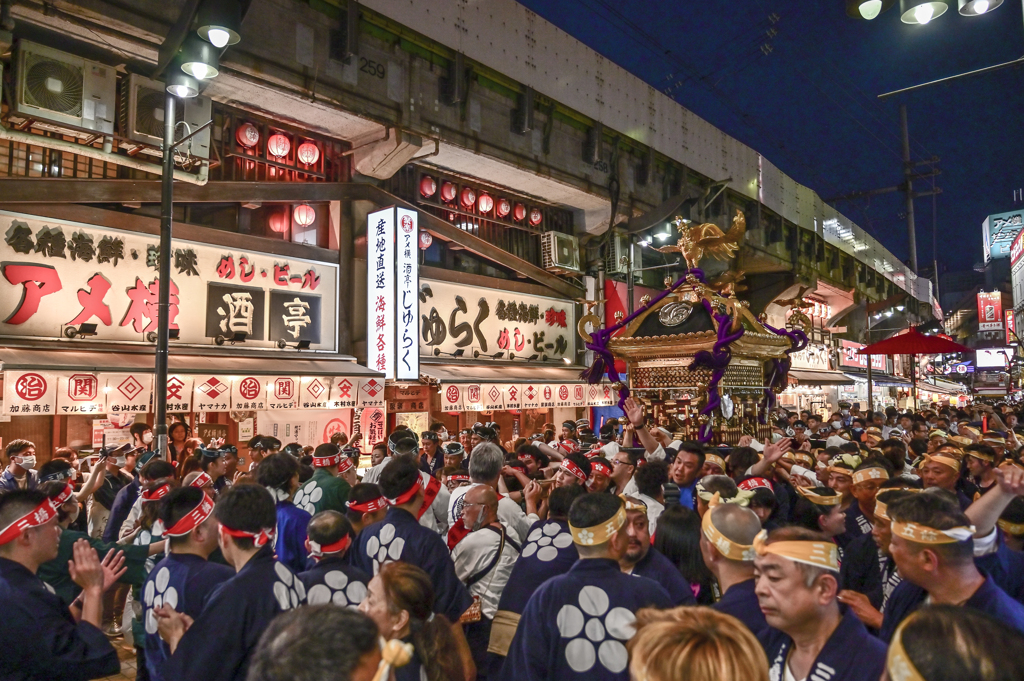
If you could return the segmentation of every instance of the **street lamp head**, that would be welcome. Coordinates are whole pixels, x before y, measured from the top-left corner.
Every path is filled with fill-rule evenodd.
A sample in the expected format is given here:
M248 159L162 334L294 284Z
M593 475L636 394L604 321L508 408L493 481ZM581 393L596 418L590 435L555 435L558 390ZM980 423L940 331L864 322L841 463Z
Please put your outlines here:
M218 50L210 43L195 36L189 36L183 45L181 51L181 70L198 80L205 80L217 77L219 73L219 59Z
M846 9L847 15L854 19L871 20L875 19L878 15L887 11L895 4L895 0L846 0Z
M189 98L196 97L199 91L198 89L199 85L197 80L180 69L172 67L168 69L166 81L166 88L168 92L180 98Z
M1003 0L958 0L959 12L962 16L978 16L990 12L998 7L1002 4Z
M901 20L905 23L923 25L940 16L945 13L948 8L948 4L946 0L900 0L900 6Z
M217 48L223 48L227 46L237 44L240 40L241 9L238 0L205 0L199 10L197 17L197 34Z

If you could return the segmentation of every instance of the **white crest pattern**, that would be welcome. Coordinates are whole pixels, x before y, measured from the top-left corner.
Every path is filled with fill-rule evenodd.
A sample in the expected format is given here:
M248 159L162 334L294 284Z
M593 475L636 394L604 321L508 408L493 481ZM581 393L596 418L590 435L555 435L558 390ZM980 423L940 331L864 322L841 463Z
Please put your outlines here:
M315 481L310 480L294 494L293 504L297 507L311 514L315 514L315 508L314 504L320 500L323 496L323 489L319 487Z
M305 587L286 566L279 562L275 562L274 568L278 579L273 585L273 592L278 604L283 611L296 607L304 602L306 598Z
M523 548L522 557L528 558L536 554L537 558L543 562L552 562L558 555L558 549L564 549L572 544L572 536L568 531L564 531L558 523L550 522L541 527L536 528L527 536L527 543Z
M380 567L388 562L400 560L405 544L405 539L401 537L396 537L396 529L393 524L388 523L383 526L378 535L369 537L366 548L367 554L373 561L373 575L378 574Z
M349 607L355 609L365 598L367 591L366 585L359 581L351 580L343 571L335 570L325 573L324 578L324 583L315 585L310 588L307 595L307 604L314 605L333 603L342 607Z
M154 610L165 604L176 610L179 596L174 586L169 586L170 572L165 565L157 573L155 579L147 581L144 588L143 599L146 606L146 612L144 625L146 633L152 635L157 633L157 624Z
M624 642L630 640L635 633L635 616L630 610L620 607L609 608L610 600L605 591L599 587L589 585L582 588L578 597L579 607L569 604L563 605L556 616L556 624L562 637L571 639L565 649L566 661L573 670L579 673L587 672L598 662L611 673L622 673L628 664L628 655Z

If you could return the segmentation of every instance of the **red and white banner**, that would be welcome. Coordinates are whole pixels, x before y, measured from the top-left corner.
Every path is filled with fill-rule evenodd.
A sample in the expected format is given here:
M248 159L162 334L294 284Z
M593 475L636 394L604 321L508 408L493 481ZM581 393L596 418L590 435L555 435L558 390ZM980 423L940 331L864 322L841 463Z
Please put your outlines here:
M505 394L502 385L498 384L489 383L480 385L482 403L481 409L487 411L502 411L506 409L505 400Z
M300 379L299 396L299 407L302 409L325 409L329 408L330 385L328 377L303 377Z
M4 371L4 412L11 415L50 414L55 413L57 389L57 378L52 374L34 371Z
M840 357L840 366L854 368L866 368L868 356L858 354L859 350L866 346L862 344L845 340L841 340ZM886 357L882 355L871 355L871 364L872 370L886 371Z
M188 412L192 411L192 406L193 388L196 377L189 375L169 375L166 388L166 408L168 412L179 413Z
M106 407L108 413L147 413L151 407L153 375L148 373L114 373L100 375L100 384L105 386L106 396Z
M358 379L343 377L334 377L331 384L329 403L329 409L335 409L350 408L355 407L357 400L357 392L359 388L359 383Z
M1016 341L1015 327L1014 310L1006 310L1004 313L1005 322L1006 340L1007 345L1011 344L1011 342Z
M523 409L537 409L541 407L541 385L534 383L525 383L521 385L521 403Z
M267 377L253 376L237 376L232 379L230 403L232 410L240 411L253 410L263 411L267 409L266 390Z
M456 384L444 384L441 389L441 403L443 412L463 412L463 386Z
M370 453L374 444L385 441L387 436L386 425L386 417L385 410L381 408L371 408L362 410L360 424L360 431L363 436L358 445L363 453Z
M57 414L87 414L94 415L106 412L105 395L98 376L93 373L74 373L59 376L57 382Z
M990 292L980 291L977 295L978 321L978 331L997 331L1002 329L1003 323L1002 296L999 291Z
M256 416L261 434L271 435L281 440L283 444L294 442L315 447L330 440L331 435L340 431L350 436L352 429L352 411L346 410L340 413L334 411L313 409L304 411L285 411L281 410L261 411Z
M587 406L595 407L602 406L612 406L614 403L614 394L610 385L606 384L586 385L587 395Z
M502 387L504 396L505 409L518 409L522 408L522 386L519 384L504 384Z
M231 378L227 376L205 375L194 376L193 405L193 411L227 411L230 405L231 397Z
M468 384L463 387L463 406L465 411L480 411L484 410L481 384Z
M269 410L296 409L300 404L299 391L301 382L298 378L286 376L266 377L267 405Z
M356 400L356 408L374 408L378 407L382 408L385 406L384 383L384 379L364 379L359 382L359 388Z

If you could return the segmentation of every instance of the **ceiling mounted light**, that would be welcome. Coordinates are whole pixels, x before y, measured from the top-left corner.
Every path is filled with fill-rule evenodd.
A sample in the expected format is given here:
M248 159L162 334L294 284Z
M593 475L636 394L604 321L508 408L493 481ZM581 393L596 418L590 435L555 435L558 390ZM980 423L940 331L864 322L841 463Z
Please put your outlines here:
M199 84L197 80L184 72L180 69L172 68L167 71L166 88L168 92L180 98L190 98L198 96L199 91Z
M895 0L846 0L846 7L847 15L855 19L871 20L875 19L878 15L887 11L895 4Z
M978 16L990 12L998 7L1002 4L1003 0L958 0L959 12L962 16Z
M240 41L241 8L238 0L206 0L198 11L197 22L197 32L202 38L218 48L236 44Z
M186 40L182 48L182 59L181 70L198 80L205 80L217 77L219 73L219 57L217 49L210 43L193 36Z
M926 24L945 13L948 8L948 3L944 0L900 0L900 7L901 19L904 23L922 25Z

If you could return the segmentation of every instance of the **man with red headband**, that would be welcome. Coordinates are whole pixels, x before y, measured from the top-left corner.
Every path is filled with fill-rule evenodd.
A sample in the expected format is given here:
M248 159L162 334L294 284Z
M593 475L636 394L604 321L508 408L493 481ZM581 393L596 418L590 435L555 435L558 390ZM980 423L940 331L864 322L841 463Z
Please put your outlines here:
M590 461L584 456L576 452L567 454L562 460L554 476L555 487L562 487L572 485L586 485L592 468Z
M222 493L212 512L218 524L218 544L226 560L237 572L210 596L198 617L193 618L176 609L182 606L182 595L157 588L164 582L154 583L154 609L161 638L167 642L170 655L159 669L161 677L176 681L245 681L249 661L264 630L277 615L305 602L306 588L288 567L276 560L273 549L277 516L274 499L263 486L246 484L230 487Z
M344 607L356 608L366 596L370 575L350 565L347 556L354 535L351 525L344 515L332 509L316 514L309 523L307 544L310 556L317 564L309 570L297 575L306 587L308 605L318 605L330 603Z
M355 464L351 458L342 454L339 446L329 443L318 445L313 453L312 464L315 471L313 477L298 490L293 501L296 505L312 515L328 510L344 513L351 486L342 476L354 468Z
M205 601L215 588L232 577L234 572L229 566L208 562L208 557L218 547L218 524L213 515L214 501L198 487L184 487L172 490L162 499L158 522L168 545L169 553L153 567L143 587L141 600L142 610L141 623L144 629L142 640L136 639L136 646L144 649L144 659L137 662L143 663L152 681L164 679L159 670L170 654L169 646L158 635L156 609L165 602L192 619L199 617Z
M95 550L84 540L76 543L71 571L75 581L83 588L80 615L74 618L68 608L36 575L39 565L57 556L59 535L58 510L64 501L51 499L39 490L15 490L0 496L0 636L4 642L4 650L0 657L0 679L36 679L87 680L117 673L120 668L117 654L100 629L105 578L104 569ZM68 497L73 493L68 485Z
M346 506L345 515L351 526L355 545L359 543L359 536L364 528L383 520L389 507L385 498L378 485L371 483L358 483L352 487ZM346 554L347 562L351 563L351 551Z

